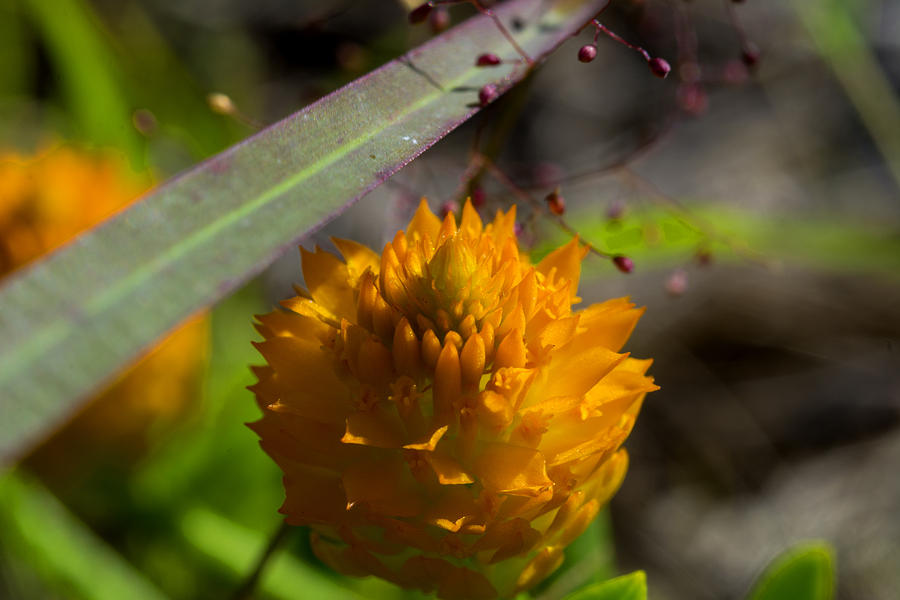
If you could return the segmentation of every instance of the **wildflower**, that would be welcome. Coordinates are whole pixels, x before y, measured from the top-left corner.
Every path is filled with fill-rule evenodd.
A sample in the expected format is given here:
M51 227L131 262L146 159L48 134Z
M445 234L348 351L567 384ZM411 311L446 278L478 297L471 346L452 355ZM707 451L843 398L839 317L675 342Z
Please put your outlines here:
M465 203L458 227L453 212L438 220L423 200L405 232L399 232L380 255L352 241L334 240L345 261L319 249L300 252L308 292L283 303L290 311L259 316L258 328L265 340L256 345L268 364L254 369L259 381L252 388L264 416L250 426L261 437L261 446L283 469L286 500L280 510L290 525L310 525L313 550L326 563L346 575L373 575L447 599L507 598L538 583L562 563L564 548L582 532L620 485L628 463L621 445L630 432L646 392L658 389L645 374L651 362L618 353L643 311L624 299L610 300L573 313L584 247L576 238L534 265L520 253L514 232L515 207L485 226L469 201Z
M193 396L206 344L206 324L204 319L195 319L165 340L144 359L102 392L68 423L27 458L28 465L52 482L73 481L95 466L94 460L114 460L137 457L163 424L172 424L183 414ZM88 153L71 147L60 146L31 156L12 152L0 152L0 278L53 250L127 205L147 188L147 178L131 173L126 163L114 157Z

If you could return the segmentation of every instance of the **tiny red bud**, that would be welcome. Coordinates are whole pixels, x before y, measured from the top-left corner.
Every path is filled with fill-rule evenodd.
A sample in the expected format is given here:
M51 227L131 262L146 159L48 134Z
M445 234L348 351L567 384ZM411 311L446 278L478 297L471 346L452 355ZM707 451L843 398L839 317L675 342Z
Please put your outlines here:
M580 62L587 63L592 62L596 58L597 54L597 46L593 44L589 44L581 47L578 52L578 59Z
M618 255L613 257L613 262L620 272L625 273L631 273L634 268L634 264L632 260L628 257L623 255Z
M482 107L486 106L499 97L499 92L495 84L486 84L479 90L479 101Z
M669 276L665 284L665 288L668 294L674 297L682 296L688 288L688 281L687 272L682 269L677 269Z
M476 62L476 66L482 67L487 66L495 66L501 64L502 61L498 55L491 53L486 53L478 56Z
M514 223L514 233L517 238L521 238L525 232L524 226L519 222L518 221Z
M608 207L606 213L607 218L611 220L617 220L622 218L625 212L625 204L620 200L614 200Z
M550 211L552 214L559 216L563 215L565 211L565 203L564 199L559 192L559 190L555 190L546 196L545 200Z
M654 75L660 78L665 78L671 70L671 67L666 60L655 56L648 61L649 68Z
M457 202L450 200L441 205L440 210L440 214L441 218L447 217L445 216L451 213L458 214L459 210L459 206Z
M708 266L712 263L713 259L713 255L709 250L705 249L701 249L695 254L695 259L700 266Z
M744 64L749 68L756 66L760 58L760 52L758 47L751 42L748 42L742 50L742 55L741 57Z
M693 83L691 84L683 84L679 86L676 92L676 100L681 109L688 114L695 116L701 115L707 110L709 102L708 95L700 84Z
M722 72L722 78L725 83L736 85L740 85L746 82L748 78L748 69L741 61L735 60L730 60L725 66Z
M450 25L450 18L449 11L444 7L438 7L429 15L429 25L433 33L439 33L447 29Z
M411 24L416 24L424 22L428 17L432 10L432 6L427 2L426 2L411 11L408 16L408 19Z
M486 200L486 194L484 190L479 186L472 189L470 199L473 207L477 209L481 207L485 204Z

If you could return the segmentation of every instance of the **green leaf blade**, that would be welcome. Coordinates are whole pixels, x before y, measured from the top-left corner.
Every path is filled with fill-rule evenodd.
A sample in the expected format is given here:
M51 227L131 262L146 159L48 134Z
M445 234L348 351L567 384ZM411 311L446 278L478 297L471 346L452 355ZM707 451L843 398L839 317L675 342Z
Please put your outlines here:
M646 574L642 571L635 572L588 586L567 596L565 600L646 600L647 596Z
M750 600L831 600L834 596L835 573L834 562L834 552L829 544L822 542L814 542L793 547L774 560L760 579L749 597Z
M476 90L490 81L504 91L527 73L516 63L499 69L474 68L475 57L483 51L513 52L491 20L478 16L159 187L137 203L39 263L23 269L0 288L0 403L5 418L0 430L0 458L7 459L76 407L77 402L179 322L223 297L268 265L274 258L382 182L479 110ZM520 15L543 15L516 34L518 42L536 59L544 57L606 5L606 0L561 0L548 8L544 0L514 0L496 10L505 23Z

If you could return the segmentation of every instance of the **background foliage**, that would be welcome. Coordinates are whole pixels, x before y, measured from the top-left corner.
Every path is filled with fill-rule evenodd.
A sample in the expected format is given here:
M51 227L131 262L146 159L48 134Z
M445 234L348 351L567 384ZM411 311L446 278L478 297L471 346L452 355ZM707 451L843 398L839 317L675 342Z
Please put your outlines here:
M493 207L542 196L561 182L571 224L602 249L632 256L638 271L626 278L601 259L589 259L585 301L626 294L649 308L630 348L638 356L655 356L654 374L663 387L645 407L630 447L632 470L611 509L574 545L562 570L537 591L541 598L572 598L643 597L644 576L636 574L601 584L615 574L644 568L652 598L830 598L835 559L826 545L805 545L762 572L772 558L801 540L825 538L837 550L838 597L894 598L900 588L899 486L888 477L900 460L899 304L900 224L896 54L900 13L895 2L744 2L737 9L744 29L763 50L753 76L735 67L740 48L721 2L614 2L603 22L674 62L688 20L696 33L705 103L691 102L678 71L664 83L650 76L635 54L601 39L599 59L586 66L574 58L587 35L562 47L537 74L304 243L327 243L327 235L350 237L379 248L407 218L421 193L440 203L454 198L475 141L518 186L513 190L488 173L479 179ZM150 169L159 182L255 132L252 123L210 110L207 93L226 92L250 121L272 123L428 39L428 27L409 28L400 4L298 2L227 2L16 0L0 4L0 139L5 147L28 152L60 139L120 149L136 170ZM249 315L269 310L299 278L297 255L291 250L268 271L212 308L209 360L194 411L162 431L142 459L128 464L92 464L71 481L42 478L25 464L3 474L0 486L0 596L16 598L223 598L239 587L279 524L280 476L243 423L257 418L247 365L257 363ZM353 598L403 598L416 596L377 581L340 578L318 566L301 532L293 532L262 577L258 596ZM544 212L525 209L525 237L537 254L566 235ZM673 298L672 276L685 280L684 292ZM455 6L449 14L459 22L473 11Z

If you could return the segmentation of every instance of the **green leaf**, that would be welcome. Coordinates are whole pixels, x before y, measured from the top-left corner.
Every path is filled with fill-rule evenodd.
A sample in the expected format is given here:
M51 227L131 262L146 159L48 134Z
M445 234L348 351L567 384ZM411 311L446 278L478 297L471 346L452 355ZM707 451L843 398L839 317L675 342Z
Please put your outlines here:
M190 544L234 573L241 578L251 571L266 545L267 540L255 531L243 527L204 508L195 508L186 513L182 521L182 532ZM290 600L300 597L325 598L336 600L363 600L361 596L342 586L329 576L298 560L283 551L278 551L263 572L258 586L272 597Z
M491 81L504 91L527 73L520 62L489 69L474 67L476 56L487 50L514 57L510 45L490 19L479 15L156 189L145 198L40 263L20 271L0 288L0 411L5 416L0 431L0 457L9 457L70 411L101 382L185 318L228 294L299 240L386 179L479 110L477 89ZM606 0L512 0L496 10L508 25L513 18L526 20L516 39L535 59L544 57L606 5Z
M142 165L143 157L140 137L131 123L131 110L119 83L121 76L115 55L90 8L80 0L23 0L22 5L41 34L61 81L63 95L84 139L93 143L113 146L127 153L135 167Z
M3 539L3 549L10 551L40 575L41 580L60 591L61 597L82 598L88 600L119 600L123 598L138 600L161 600L165 597L124 559L91 531L42 486L16 473L10 473L0 478L0 529Z
M775 559L757 583L749 598L751 600L831 600L834 595L835 574L834 569L834 552L829 544L822 542L816 542L795 546Z
M566 600L646 600L647 596L646 576L643 571L638 571L611 579L607 581L588 586L566 597Z

